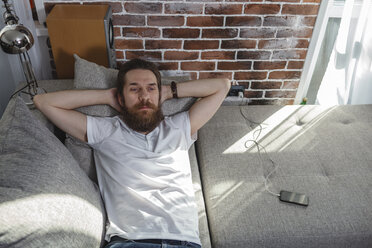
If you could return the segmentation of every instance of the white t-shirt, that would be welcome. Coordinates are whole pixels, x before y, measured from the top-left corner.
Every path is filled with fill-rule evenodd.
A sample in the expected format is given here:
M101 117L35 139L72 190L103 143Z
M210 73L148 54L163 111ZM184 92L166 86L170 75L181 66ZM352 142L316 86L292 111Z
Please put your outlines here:
M105 203L109 223L107 227L105 240L109 241L112 236L118 236L128 239L165 239L182 240L200 244L198 228L198 213L192 184L190 164L188 154L188 150L195 140L191 135L191 130L188 112L184 112L174 116L166 117L153 131L146 135L133 131L117 116L113 117L87 117L87 133L88 143L94 150L94 156L100 190Z

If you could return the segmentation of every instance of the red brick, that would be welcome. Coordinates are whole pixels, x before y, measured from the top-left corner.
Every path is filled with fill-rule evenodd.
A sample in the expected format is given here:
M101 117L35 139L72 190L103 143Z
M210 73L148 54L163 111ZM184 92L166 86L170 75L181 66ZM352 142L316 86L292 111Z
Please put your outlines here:
M122 36L121 33L121 28L117 27L114 27L114 37L121 37Z
M252 62L250 61L236 61L232 62L218 62L218 70L250 70Z
M284 69L286 64L286 61L255 61L253 66L254 70L265 70L280 69Z
M259 40L258 48L261 49L282 49L291 47L291 40L287 39L273 39L265 40L261 39L263 40Z
M186 2L199 2L197 3L204 2L221 2L224 0L186 0Z
M280 89L282 85L282 82L280 81L252 81L251 84L251 88L254 89Z
M242 86L244 86L246 89L249 88L250 84L250 82L248 81L239 81L239 85Z
M319 5L314 5L296 4L284 4L282 8L282 14L297 15L317 15L319 7Z
M256 38L260 39L265 38L274 38L276 33L276 29L272 28L245 28L247 29L242 28L240 32L240 37L243 38Z
M231 60L235 59L235 51L212 51L208 52L202 52L201 57L202 59L211 60Z
M109 4L111 6L112 10L112 12L113 14L122 12L123 11L122 4L119 2L83 2L83 5L93 5L91 4L98 5L105 5ZM58 4L60 4L59 2Z
M282 2L280 3L285 2L291 2L292 3L299 2L302 0L270 0L270 2Z
M139 58L147 60L161 60L161 52L157 52L139 51L126 51L126 59L130 59Z
M219 41L217 40L185 40L184 43L184 49L191 50L203 50L214 49L218 49L219 47Z
M178 62L158 62L156 63L157 65L159 70L178 70Z
M321 3L321 0L303 0L304 3Z
M296 95L297 91L279 90L275 90L271 91L266 91L265 94L265 98L294 98Z
M308 48L309 46L309 41L305 39L294 39L293 42L294 43L292 47L295 48Z
M251 59L258 60L265 60L270 59L271 53L272 52L266 51L238 51L237 55L237 59L248 59L253 60Z
M267 72L263 72L251 71L249 72L235 72L234 77L235 80L262 80L266 79L267 75Z
M194 70L198 71L213 70L215 69L215 62L182 62L181 65L181 69L184 70Z
M181 49L182 43L182 41L180 40L146 40L145 43L145 48L148 49Z
M249 49L256 48L256 41L254 40L223 40L221 44L221 48L224 49L244 49L242 48Z
M242 10L243 4L229 4L223 3L225 4L206 4L205 7L205 14L210 15L227 15L238 14L242 14Z
M270 100L266 99L254 99L249 102L250 105L281 105L279 106L288 105L293 105L294 101L293 99L274 99Z
M202 37L205 38L233 38L237 37L238 33L238 29L203 29L202 33Z
M160 30L156 28L123 28L122 31L124 37L148 37L155 38L160 37Z
M143 42L142 40L138 40L122 39L115 39L115 45L116 49L143 49Z
M178 29L163 29L163 37L166 38L199 38L200 34L200 30L198 29L192 29L180 28Z
M263 94L263 91L259 91L245 90L244 93L244 97L249 98L262 98Z
M299 81L285 81L283 85L283 89L298 89L299 83Z
M226 26L261 26L261 17L251 16L235 16L231 17L226 17Z
M295 59L305 59L306 57L307 50L287 50L289 49L285 50L273 51L272 59L274 60L278 59L282 60Z
M203 12L203 6L202 4L184 3L168 3L170 4L165 4L165 14L188 14L186 15L193 14L202 14Z
M127 25L132 26L144 26L145 24L145 16L133 15L113 15L113 23L114 25L118 25L127 26Z
M200 72L199 75L199 79L216 78L227 78L231 80L232 78L232 72Z
M269 79L299 79L301 75L301 71L271 71L269 75Z
M302 69L304 64L304 61L288 61L287 69Z
M182 16L149 16L147 17L148 22L147 22L149 26L180 26L184 25L184 17Z
M248 1L246 0L225 0L225 2L244 2L244 3ZM264 0L250 0L250 2L261 2Z
M291 29L286 29L278 30L277 37L278 38L294 37L299 38L311 38L312 34L312 28L295 28Z
M260 15L275 14L279 13L280 9L280 5L278 4L247 4L244 11L245 14L255 14Z
M217 27L220 26L223 26L223 18L225 17L213 16L190 16L188 17L187 18L187 26L207 27L215 26Z
M128 3L124 3L124 7L127 12L130 13L148 14L159 13L159 14L162 13L162 5L161 3L147 2L126 2Z
M292 26L296 25L297 19L297 17L293 16L266 16L268 17L264 17L263 26L276 26L274 27L283 26Z
M279 49L298 48L308 48L309 44L309 42L305 39L284 39L280 38L282 39L271 39L263 40L263 39L259 41L258 48L263 49Z
M123 51L121 51L117 50L117 47L116 49L116 59L124 59L124 55Z
M316 17L306 16L304 18L303 16L302 22L301 22L303 26L308 26L312 27L314 26L316 21Z
M167 60L194 60L199 58L199 52L192 52L174 51L166 51L164 54L164 59Z
M198 78L198 73L196 72L188 72L189 76L190 74L190 79L193 80L197 80Z

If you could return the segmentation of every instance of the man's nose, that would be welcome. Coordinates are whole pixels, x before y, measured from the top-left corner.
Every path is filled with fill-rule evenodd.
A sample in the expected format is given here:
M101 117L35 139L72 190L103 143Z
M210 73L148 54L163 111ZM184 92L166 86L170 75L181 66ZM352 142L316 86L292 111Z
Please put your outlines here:
M143 100L145 100L149 99L149 92L146 90L144 89L140 91L139 98Z

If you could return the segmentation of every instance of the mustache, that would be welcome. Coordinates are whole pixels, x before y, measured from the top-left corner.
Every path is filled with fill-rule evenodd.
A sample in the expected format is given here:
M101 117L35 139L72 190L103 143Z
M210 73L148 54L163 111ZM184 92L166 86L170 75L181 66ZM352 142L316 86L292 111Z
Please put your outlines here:
M155 110L157 109L157 106L149 101L149 100L145 101L142 101L138 103L133 106L134 109L141 109L139 108L145 107L145 106Z

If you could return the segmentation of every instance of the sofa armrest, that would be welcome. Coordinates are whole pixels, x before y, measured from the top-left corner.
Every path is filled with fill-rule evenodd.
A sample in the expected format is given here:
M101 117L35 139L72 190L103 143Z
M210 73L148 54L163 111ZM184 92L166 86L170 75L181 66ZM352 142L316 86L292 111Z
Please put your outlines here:
M73 88L73 79L60 79L56 80L42 80L38 81L38 84L39 88L43 89L47 92L52 92L64 90L68 90ZM37 109L36 109L34 105L30 105L28 106L32 114L45 126L53 133L63 142L63 137L65 136L61 134L61 132L53 123L49 121L47 117ZM16 88L16 92L17 91L25 86L27 84L24 82L20 83Z

